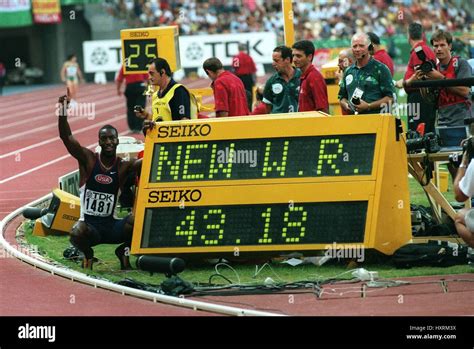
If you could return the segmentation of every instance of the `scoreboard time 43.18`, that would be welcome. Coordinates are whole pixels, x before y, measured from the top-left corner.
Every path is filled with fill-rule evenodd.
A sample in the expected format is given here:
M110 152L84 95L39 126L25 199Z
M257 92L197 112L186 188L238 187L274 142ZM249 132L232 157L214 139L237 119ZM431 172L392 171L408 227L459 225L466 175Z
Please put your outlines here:
M154 254L176 256L188 256L192 254L222 256L238 253L269 254L298 251L305 252L320 250L335 243L356 247L374 248L389 255L411 238L406 155L405 145L396 135L395 119L389 115L375 115L352 117L326 117L316 113L301 113L270 116L198 120L159 123L147 136L135 215L135 225L132 246L132 254Z

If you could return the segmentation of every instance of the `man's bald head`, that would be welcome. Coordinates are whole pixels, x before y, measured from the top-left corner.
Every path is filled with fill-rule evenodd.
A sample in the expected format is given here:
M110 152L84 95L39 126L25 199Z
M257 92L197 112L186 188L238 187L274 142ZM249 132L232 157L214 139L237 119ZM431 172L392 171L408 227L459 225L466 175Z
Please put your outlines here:
M357 33L353 35L351 39L351 46L354 42L355 41L361 41L367 45L367 47L370 43L370 39L368 35L364 33Z
M352 52L355 58L358 62L365 62L370 58L369 53L368 46L369 48L370 40L366 33L358 33L353 36L351 40L351 44Z

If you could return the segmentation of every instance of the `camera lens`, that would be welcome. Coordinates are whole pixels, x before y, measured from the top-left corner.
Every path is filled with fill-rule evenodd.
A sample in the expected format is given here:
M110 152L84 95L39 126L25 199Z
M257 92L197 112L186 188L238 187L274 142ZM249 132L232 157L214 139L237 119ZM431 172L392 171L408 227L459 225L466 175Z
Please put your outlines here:
M423 62L420 66L420 68L423 73L427 73L431 71L433 68L432 63L428 61Z
M438 136L432 133L428 133L420 138L411 139L407 139L406 145L408 152L418 152L424 149L426 153L435 153L440 151L439 141Z

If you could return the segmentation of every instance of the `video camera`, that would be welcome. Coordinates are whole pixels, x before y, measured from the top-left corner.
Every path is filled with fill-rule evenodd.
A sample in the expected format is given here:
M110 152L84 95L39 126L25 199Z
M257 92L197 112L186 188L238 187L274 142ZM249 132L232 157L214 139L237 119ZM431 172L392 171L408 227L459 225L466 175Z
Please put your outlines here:
M427 133L422 137L420 137L419 133L415 131L409 130L407 133L407 140L406 144L408 153L413 153L420 152L424 149L426 153L435 153L440 151L440 145L439 138L436 134L432 133Z
M418 67L425 74L430 72L431 71L436 69L436 64L432 61L427 59L425 52L423 50L422 46L417 46L414 50L417 56L422 62Z

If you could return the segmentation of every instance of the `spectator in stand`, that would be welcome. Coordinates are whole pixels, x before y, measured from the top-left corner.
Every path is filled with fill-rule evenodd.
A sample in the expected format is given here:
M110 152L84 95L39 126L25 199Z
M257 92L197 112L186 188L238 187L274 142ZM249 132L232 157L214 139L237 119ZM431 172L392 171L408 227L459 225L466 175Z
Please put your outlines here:
M252 105L253 88L254 88L256 80L256 73L257 69L254 61L250 55L246 53L247 48L246 44L241 43L238 45L239 53L233 57L232 64L233 69L235 74L239 77L242 82L247 93L247 99L249 111L251 109Z
M407 104L410 106L419 106L419 108L407 108L408 112L407 118L408 122L408 126L410 130L416 131L420 123L424 123L424 133L433 132L435 131L436 108L436 103L430 103L423 98L420 89L416 89L405 87L405 90L407 94ZM410 52L410 56L406 71L403 79L397 81L395 86L398 88L403 88L403 81L409 80L416 72L416 68L423 62L421 60L417 55L416 51L422 50L427 60L434 62L436 61L436 57L432 50L425 42L422 25L418 23L410 23L408 31L408 40L412 49Z
M148 79L148 74L131 74L123 75L123 65L118 73L116 80L117 93L120 97L122 94L121 87L124 80L126 85L124 94L126 98L127 114L127 120L129 128L133 133L140 133L143 126L143 120L135 115L135 106L140 106L141 108L145 108L146 102L146 97L144 94L146 88L145 83Z
M267 114L267 109L266 105L263 101L263 86L258 86L256 90L256 96L255 96L257 101L255 107L252 112L253 113L250 114L255 115Z
M203 64L203 69L212 81L211 86L214 92L214 96L216 117L225 117L249 115L249 110L247 104L247 98L244 86L240 79L229 71L225 71L221 62L218 58L213 57L206 60Z
M325 81L321 73L316 69L312 63L314 56L315 47L311 41L307 40L303 40L295 43L292 48L292 56L294 65L301 70L302 74L300 78L300 87L298 103L298 112L313 111L321 111L327 113L329 112L329 106L327 88Z
M394 64L392 59L386 51L386 50L381 48L380 38L374 33L372 32L368 32L367 34L371 42L369 46L369 52L373 57L373 58L382 63L386 65L389 68L392 78L394 74Z
M272 66L277 72L267 80L264 90L264 97L263 101L267 106L267 113L290 113L297 112L298 108L298 103L300 84L301 71L292 65L292 50L286 46L278 46L273 51L272 57L273 61Z
M469 32L473 17L470 13L469 2L459 1L455 5L452 0L414 1L405 1L406 5L401 6L395 1L370 0L366 1L312 1L306 0L293 3L294 17L298 20L295 28L296 40L307 39L313 40L349 38L355 32L373 32L381 37L405 32L409 22L418 21L426 28L441 27L448 30ZM168 1L165 7L162 1L148 0L142 1L116 0L102 3L108 13L122 19L126 19L129 27L140 27L164 25L178 25L181 35L192 35L218 33L234 33L267 31L274 32L280 37L283 33L283 19L280 1L245 0L242 6L235 1L212 1L182 0Z

